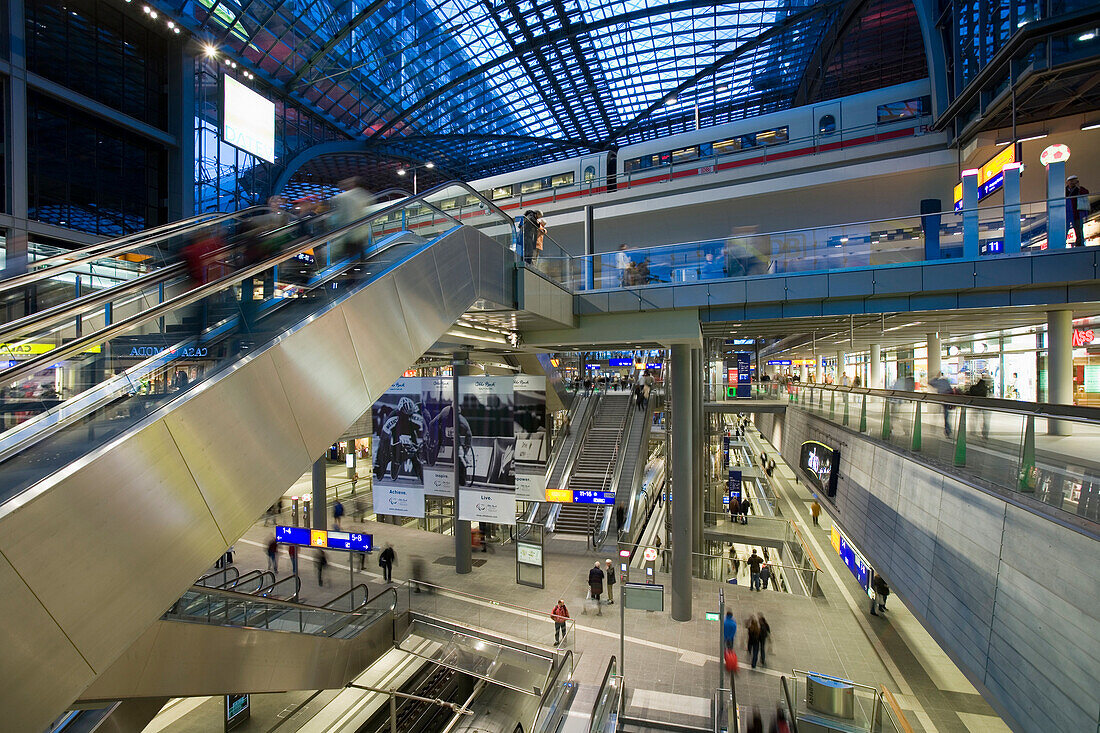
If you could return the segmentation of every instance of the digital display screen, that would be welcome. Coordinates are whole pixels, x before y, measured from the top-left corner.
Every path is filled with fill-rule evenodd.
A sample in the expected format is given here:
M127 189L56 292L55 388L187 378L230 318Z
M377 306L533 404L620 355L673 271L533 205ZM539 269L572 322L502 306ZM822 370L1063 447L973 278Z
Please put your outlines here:
M739 470L730 470L728 474L727 494L724 498L724 504L729 504L732 498L740 502L742 498L742 472Z
M224 728L227 732L240 725L249 719L250 715L250 696L247 694L231 694L225 696L225 724Z
M614 504L615 496L615 492L599 491L591 491L573 490L573 503L593 504L604 505Z
M870 567L866 560L852 545L846 536L834 525L831 531L831 540L833 547L868 595L874 597L871 588L871 576Z
M830 499L836 496L839 462L839 452L817 441L808 441L802 444L799 465L813 485L824 491Z
M633 359L617 358L609 359L609 366L614 367L633 367L634 363Z
M318 530L302 527L276 526L276 541L283 544L293 544L298 546L327 548L352 551L369 552L373 550L373 536L369 534L334 531Z
M229 144L270 162L275 162L275 104L229 76L223 76L224 97L223 102L223 137Z

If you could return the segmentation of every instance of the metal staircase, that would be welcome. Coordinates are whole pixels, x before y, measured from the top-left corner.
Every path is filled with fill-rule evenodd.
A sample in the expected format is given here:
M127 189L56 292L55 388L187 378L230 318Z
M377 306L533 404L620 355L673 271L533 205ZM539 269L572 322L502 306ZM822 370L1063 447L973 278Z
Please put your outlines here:
M614 491L612 484L615 461L618 455L631 400L629 392L603 394L599 404L599 408L591 418L581 451L568 478L567 488L571 490ZM592 533L596 515L601 506L588 504L562 504L554 530L566 534L588 535Z

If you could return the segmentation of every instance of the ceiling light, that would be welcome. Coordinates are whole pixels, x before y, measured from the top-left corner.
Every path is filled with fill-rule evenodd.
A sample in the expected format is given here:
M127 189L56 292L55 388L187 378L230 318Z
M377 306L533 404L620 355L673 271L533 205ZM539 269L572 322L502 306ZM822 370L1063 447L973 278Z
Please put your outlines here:
M405 176L407 172L404 168L401 168L397 170L397 174L400 176Z
M174 26L173 31L175 34L179 34L180 33L180 29L179 27L175 27Z
M1089 122L1083 123L1080 129L1083 131L1089 130L1100 129L1100 120Z
M1018 142L1023 142L1037 140L1045 138L1049 135L1047 132L1041 132L1030 136L1019 138Z
M210 58L214 57L216 54L216 50L214 46L210 44L204 44L203 51L204 55Z
M1086 41L1093 40L1097 35L1095 31L1089 31L1079 36L1077 40L1082 42Z
M846 237L841 237L839 241L843 243L845 243L849 241L849 238L845 236Z
M149 14L152 19L156 19L158 18L158 14L155 10L151 10L150 9Z
M169 28L173 28L175 27L175 23L173 21L169 21L168 20L167 25Z
M148 14L152 11L151 10L149 6L145 5L144 7L143 5L143 13Z
M428 169L433 169L435 166L433 162L427 162L424 167Z

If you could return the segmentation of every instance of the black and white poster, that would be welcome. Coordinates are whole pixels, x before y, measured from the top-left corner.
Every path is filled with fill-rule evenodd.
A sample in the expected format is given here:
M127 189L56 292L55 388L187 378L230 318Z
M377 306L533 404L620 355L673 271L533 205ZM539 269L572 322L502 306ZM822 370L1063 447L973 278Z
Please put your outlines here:
M515 458L516 442L514 430L513 377L458 377L458 408L470 431L470 447L466 449L459 435L459 461L457 470L460 500L459 519L465 521L483 521L501 524L515 524L516 496Z
M526 501L545 501L546 470L550 451L550 441L547 424L546 403L546 377L517 375L513 377L514 395L515 476L516 499Z
M398 380L372 407L373 438L373 503L375 513L418 518L424 516L424 467L428 451L427 432L432 416L423 404L421 378L413 377Z
M424 493L428 496L449 498L454 496L455 418L453 378L448 377L421 377L421 396L423 409L429 416L426 427L426 449L423 472ZM464 418L459 414L458 444L460 453L470 447L470 429Z

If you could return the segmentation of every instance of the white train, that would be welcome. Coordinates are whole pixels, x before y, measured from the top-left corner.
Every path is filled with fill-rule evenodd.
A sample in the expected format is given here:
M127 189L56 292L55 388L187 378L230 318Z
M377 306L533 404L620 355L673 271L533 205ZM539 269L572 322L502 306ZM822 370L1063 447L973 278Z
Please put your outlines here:
M931 120L930 85L926 79L882 89L621 147L616 154L603 152L542 165L469 182L503 209L519 211L567 202L571 199L689 177L718 173L775 160L788 159L923 134ZM461 209L476 202L473 196L443 200L443 209Z

